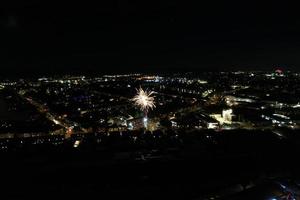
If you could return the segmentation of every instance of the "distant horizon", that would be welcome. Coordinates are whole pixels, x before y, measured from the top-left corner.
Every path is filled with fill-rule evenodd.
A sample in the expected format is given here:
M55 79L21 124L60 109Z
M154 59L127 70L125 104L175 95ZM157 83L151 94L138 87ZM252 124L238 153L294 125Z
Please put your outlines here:
M183 73L187 73L192 72L198 74L209 72L235 72L239 71L246 72L271 72L277 70L275 69L280 69L284 71L293 72L299 72L298 68L277 66L269 67L266 66L262 67L257 67L249 68L251 67L243 68L239 68L235 66L227 67L226 68L222 67L203 67L200 69L196 67L187 66L187 67L156 67L150 67L146 69L137 69L133 67L131 68L115 69L117 68L108 68L110 67L104 69L92 67L86 67L83 71L82 67L77 67L72 69L60 68L54 68L45 70L37 69L21 69L23 70L17 69L13 70L10 67L6 72L1 74L0 77L1 79L10 78L34 78L46 76L54 76L77 75L84 75L89 76L111 74L130 74L134 73L149 74L156 74ZM3 68L2 71L6 71Z

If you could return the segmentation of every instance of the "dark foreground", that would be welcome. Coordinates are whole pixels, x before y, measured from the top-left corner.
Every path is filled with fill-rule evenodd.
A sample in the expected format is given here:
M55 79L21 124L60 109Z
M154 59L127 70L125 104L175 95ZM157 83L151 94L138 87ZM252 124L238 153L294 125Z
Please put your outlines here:
M1 197L24 199L66 198L103 199L217 199L296 199L299 191L300 167L297 161L300 150L300 135L295 131L283 131L281 136L275 134L271 131L249 131L239 130L218 132L208 131L190 131L146 133L128 133L121 135L117 133L109 135L93 135L82 137L77 136L55 145L52 142L58 138L44 138L39 141L48 141L41 144L34 144L36 139L14 139L13 141L3 140L1 144L7 147L1 154ZM77 140L81 140L80 145L75 149L73 144ZM137 134L133 141L132 134Z

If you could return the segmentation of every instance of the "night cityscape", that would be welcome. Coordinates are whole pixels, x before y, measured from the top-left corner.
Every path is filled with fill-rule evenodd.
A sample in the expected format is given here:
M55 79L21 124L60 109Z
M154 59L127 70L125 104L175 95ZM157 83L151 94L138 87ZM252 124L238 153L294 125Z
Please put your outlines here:
M0 84L1 120L0 149L3 160L7 163L21 156L17 166L27 169L23 176L31 175L34 181L40 182L41 176L61 181L53 185L33 185L39 190L60 192L62 186L71 193L82 187L91 193L100 191L109 193L116 190L123 195L129 195L131 187L138 185L140 192L149 195L148 190L166 195L203 199L222 198L235 193L249 192L253 188L255 194L256 187L265 187L270 190L269 194L284 198L288 195L298 195L299 190L280 188L282 184L291 184L298 189L299 179L295 179L290 183L290 176L299 176L297 166L289 164L299 151L300 103L300 73L286 72L279 69L269 72L207 72L197 75L193 73L165 74L137 74L105 75L92 77L80 76L42 77L35 80L20 79L16 81L2 80ZM197 185L180 182L196 178L207 178ZM99 182L94 180L86 186L87 175L104 180ZM110 167L117 168L106 176L100 171ZM166 190L162 192L158 189L167 182L173 180ZM125 184L132 183L126 179L136 179L131 186ZM168 194L173 187L178 187L177 191ZM269 180L270 185L260 186ZM142 194L135 190L137 197ZM75 170L84 170L83 174Z
M0 29L0 141L1 199L57 199L61 198L102 199L126 199L245 200L300 200L300 166L298 159L300 152L300 80L299 63L300 41L300 24L297 7L283 3L241 2L207 2L189 3L175 0L151 1L112 0L95 3L42 2L36 1L20 2L14 1L1 2Z

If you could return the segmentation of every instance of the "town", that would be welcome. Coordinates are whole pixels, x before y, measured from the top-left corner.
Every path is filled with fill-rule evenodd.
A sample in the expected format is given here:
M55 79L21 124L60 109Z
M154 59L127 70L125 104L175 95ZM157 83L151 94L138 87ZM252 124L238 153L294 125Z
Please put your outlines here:
M106 180L99 185L109 182L112 191L120 187L112 182L133 178L137 179L136 183L149 183L154 191L158 188L150 183L156 180L164 181L149 170L149 166L161 167L159 174L168 177L168 181L179 178L179 182L174 181L169 187L183 187L186 193L171 193L177 197L183 197L206 199L221 198L257 187L273 176L271 184L283 185L292 184L286 180L286 172L291 173L291 169L287 170L287 165L294 170L296 166L288 165L285 160L293 160L299 151L297 146L300 142L298 133L300 126L300 74L278 69L270 72L255 71L213 72L175 74L131 74L88 76L72 76L42 77L34 79L1 80L0 85L0 107L1 111L0 150L3 160L9 161L21 155L23 160L13 160L13 166L8 164L7 169L11 170L20 165L32 174L44 174L31 176L38 180L45 175L47 180L51 177L64 177L65 173L56 171L56 163L64 160L63 168L69 168L82 183L86 179L74 171L74 165L95 165L102 169L111 166L125 167L133 175L129 177L122 172L100 177ZM192 185L180 185L187 180L208 177L216 182L204 192ZM271 190L270 196L280 193L281 197L298 194L295 189L285 189L268 186L263 186ZM39 163L41 158L48 158L52 169L46 173L27 163ZM75 190L73 177L68 177L68 189ZM139 173L132 171L127 166L142 165ZM167 161L172 170L165 169L162 163ZM176 169L188 172L186 177L181 173L176 174ZM88 172L90 176L99 176L93 169ZM137 197L143 193L143 186L140 187ZM222 180L231 175L230 183ZM57 190L53 184L49 190ZM187 192L191 190L200 192L198 193ZM141 176L143 168L146 174ZM285 158L282 162L277 158ZM223 170L216 166L224 166ZM199 167L202 172L196 172ZM203 179L200 185L206 183ZM186 161L191 164L185 166ZM276 168L269 167L276 164ZM39 188L42 192L46 188ZM22 172L20 176L26 176Z

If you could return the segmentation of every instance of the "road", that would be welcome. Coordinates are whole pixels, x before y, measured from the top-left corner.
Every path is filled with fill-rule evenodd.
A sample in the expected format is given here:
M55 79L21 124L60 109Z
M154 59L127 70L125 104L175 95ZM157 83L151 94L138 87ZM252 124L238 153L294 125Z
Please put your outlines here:
M19 96L24 100L28 102L36 108L39 113L44 114L45 114L46 118L56 124L61 126L66 130L64 134L65 134L66 137L70 137L71 134L75 133L73 130L74 127L79 127L80 131L79 133L88 133L88 131L79 124L76 122L71 121L67 119L63 119L59 116L54 113L51 113L47 107L29 97L24 97L25 93L22 93L18 92Z

